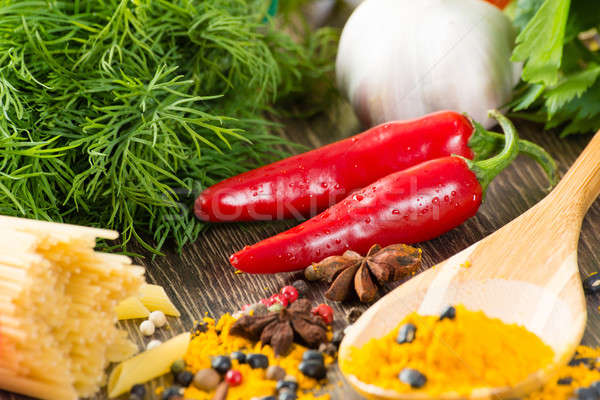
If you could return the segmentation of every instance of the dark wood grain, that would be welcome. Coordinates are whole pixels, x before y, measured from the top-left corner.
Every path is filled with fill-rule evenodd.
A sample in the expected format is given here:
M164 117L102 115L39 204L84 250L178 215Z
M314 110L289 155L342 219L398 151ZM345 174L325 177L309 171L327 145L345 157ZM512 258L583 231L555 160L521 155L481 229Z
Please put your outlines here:
M186 247L180 255L168 250L166 257L136 259L136 263L147 266L147 280L164 286L183 314L179 320L170 319L170 330L160 330L155 336L165 338L191 328L194 320L208 314L215 317L239 308L243 304L257 301L293 281L297 274L262 275L235 274L227 261L230 254L246 245L268 237L294 225L296 222L287 222L214 225L195 243ZM424 267L427 268L461 250L496 230L522 213L544 197L548 184L541 169L530 160L521 156L491 184L484 204L477 215L458 228L434 240L421 244L424 252ZM307 121L287 121L281 134L294 141L313 147L342 138L358 131L359 127L347 106L333 108L329 114ZM554 133L544 132L541 126L519 122L518 127L522 137L543 145L557 160L562 175L588 142L591 136L579 136L561 139ZM600 262L600 202L596 202L584 221L579 248L579 262L581 273L584 277L597 270ZM600 333L599 296L588 296L588 325L583 341L586 345L600 345ZM348 386L333 384L329 389L333 399L361 399ZM365 307L359 303L334 304L338 326L342 326L347 311L353 307ZM317 302L325 302L323 295L325 286L317 283L311 286L310 298ZM125 327L141 345L149 340L140 336L134 323L126 323ZM329 378L335 383L341 379L337 371L332 371ZM15 400L23 397L0 393L0 397ZM103 392L97 398L106 397Z

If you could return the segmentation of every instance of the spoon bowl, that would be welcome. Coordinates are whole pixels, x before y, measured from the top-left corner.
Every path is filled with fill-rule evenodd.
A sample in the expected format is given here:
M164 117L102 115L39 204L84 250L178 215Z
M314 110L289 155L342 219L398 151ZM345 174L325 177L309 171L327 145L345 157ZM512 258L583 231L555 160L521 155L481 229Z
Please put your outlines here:
M416 311L422 315L439 315L448 305L461 304L471 310L480 310L490 317L498 318L505 322L521 325L537 335L555 351L554 362L542 370L536 371L515 387L483 388L474 389L468 399L507 399L521 396L539 387L551 377L556 370L568 362L582 338L587 318L585 300L577 264L577 247L582 220L589 207L600 193L600 131L592 140L556 188L538 204L499 230L446 260L414 277L385 296L366 311L349 329L340 347L339 360L347 358L350 347L361 347L370 339L384 336L409 314ZM341 362L341 369L349 383L359 392L369 398L380 399L427 399L433 398L422 392L401 393L372 385L344 372ZM434 398L453 399L466 398L455 393L448 393Z

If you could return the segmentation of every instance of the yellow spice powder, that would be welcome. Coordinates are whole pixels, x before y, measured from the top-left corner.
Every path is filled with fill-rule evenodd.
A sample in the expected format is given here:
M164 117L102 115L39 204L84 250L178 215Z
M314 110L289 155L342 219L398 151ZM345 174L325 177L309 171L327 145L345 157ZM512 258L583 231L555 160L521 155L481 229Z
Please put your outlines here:
M303 353L308 349L293 343L290 353L285 356L275 357L273 349L269 346L263 346L260 342L254 343L240 337L228 334L230 329L235 320L230 314L224 314L218 322L210 318L204 318L203 321L206 325L206 331L199 333L193 337L184 358L187 368L194 373L205 368L210 368L211 356L224 355L240 350L246 353L261 353L269 357L269 365L276 365L282 367L287 374L295 377L299 385L298 400L327 400L331 397L327 395L316 396L311 393L303 393L306 391L319 389L319 383L314 379L304 376L298 369ZM239 370L244 379L240 385L228 388L227 400L248 400L253 397L257 397L273 395L276 390L277 381L265 379L265 369L252 369L248 364L239 364L236 360L232 360L232 369ZM214 391L208 392L200 390L191 385L185 392L185 399L210 400L214 397ZM331 357L325 355L325 364L329 365L335 360Z
M600 371L594 368L590 368L585 365L580 365L574 366L566 365L560 369L554 378L540 389L532 393L525 398L528 400L566 400L572 398L577 388L589 387L593 383L600 381ZM582 346L578 346L576 354L576 358L590 358L594 360L600 358L600 348L593 348ZM570 383L563 382L567 378L573 379ZM559 380L564 380L560 384Z
M487 317L483 312L472 312L461 306L456 306L456 318L440 320L438 316L423 316L413 313L403 320L397 327L384 337L370 340L363 347L351 349L349 357L341 361L341 367L344 372L355 375L361 381L400 392L419 391L434 395L450 392L467 395L475 388L509 386L515 385L537 370L544 368L553 361L554 351L538 337L521 326L505 324L502 320ZM421 389L415 389L399 380L398 375L405 368L416 369L427 377L427 382ZM417 327L415 340L411 343L397 344L396 339L400 327L407 323L412 323ZM379 368L369 368L376 363Z

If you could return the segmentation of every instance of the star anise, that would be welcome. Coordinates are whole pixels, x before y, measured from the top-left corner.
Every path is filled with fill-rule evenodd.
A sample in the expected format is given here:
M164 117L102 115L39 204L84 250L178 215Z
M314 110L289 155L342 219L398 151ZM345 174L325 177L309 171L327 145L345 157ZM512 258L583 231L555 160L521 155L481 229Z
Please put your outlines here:
M312 314L310 301L306 299L298 299L288 307L277 312L262 316L253 316L245 315L239 318L232 326L230 330L231 334L255 341L259 340L264 344L270 344L273 348L276 355L283 355L288 352L294 340L313 348L317 348L322 343L327 341L327 327L320 317Z
M334 301L342 301L348 298L354 289L361 302L369 302L374 300L378 291L378 285L382 286L386 283L396 281L414 272L421 264L421 250L413 247L401 244L396 244L382 248L378 245L372 246L365 258L353 251L347 251L341 256L330 256L320 262L308 267L305 271L306 278L310 280L324 280L331 284L330 288L324 293L327 298Z

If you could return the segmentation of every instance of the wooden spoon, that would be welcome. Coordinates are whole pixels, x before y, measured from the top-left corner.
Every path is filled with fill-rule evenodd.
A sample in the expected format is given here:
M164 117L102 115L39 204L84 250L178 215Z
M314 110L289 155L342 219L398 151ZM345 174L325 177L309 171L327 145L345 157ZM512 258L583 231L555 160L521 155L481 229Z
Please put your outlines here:
M482 310L489 316L499 318L508 323L517 323L535 333L554 349L555 355L554 363L543 370L537 371L515 387L485 388L475 390L469 398L476 399L518 397L538 387L571 358L582 337L586 322L586 306L577 264L577 246L583 217L600 192L600 132L598 132L555 189L544 199L522 215L499 230L457 254L411 279L388 294L368 309L348 331L340 347L339 359L344 360L351 346L361 347L370 339L383 336L393 329L407 314L416 311L424 315L437 315L449 305L462 304L472 310ZM378 399L427 399L431 397L421 393L401 393L383 389L345 373L341 370L354 388L367 397ZM452 399L461 397L450 393L436 398Z

